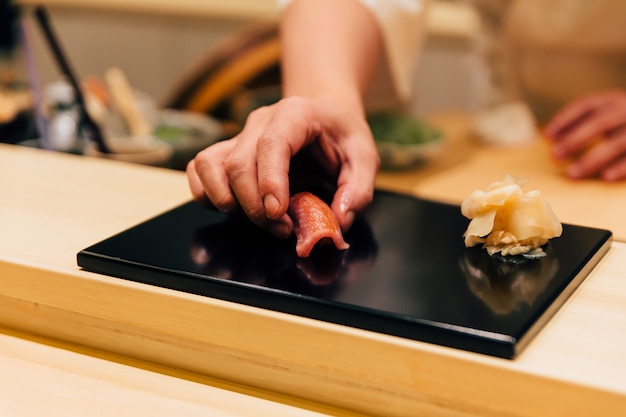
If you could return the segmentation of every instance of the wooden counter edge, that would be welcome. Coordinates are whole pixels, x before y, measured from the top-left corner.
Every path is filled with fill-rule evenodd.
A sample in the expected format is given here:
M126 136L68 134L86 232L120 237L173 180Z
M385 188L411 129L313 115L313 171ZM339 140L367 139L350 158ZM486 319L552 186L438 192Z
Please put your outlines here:
M0 326L161 366L183 375L196 375L307 403L361 414L387 416L439 415L444 416L509 416L552 415L584 416L591 410L624 408L624 396L593 387L579 385L517 370L507 361L256 308L115 279L77 270L73 273L43 270L33 266L0 260L0 268L3 272L3 290L0 299Z

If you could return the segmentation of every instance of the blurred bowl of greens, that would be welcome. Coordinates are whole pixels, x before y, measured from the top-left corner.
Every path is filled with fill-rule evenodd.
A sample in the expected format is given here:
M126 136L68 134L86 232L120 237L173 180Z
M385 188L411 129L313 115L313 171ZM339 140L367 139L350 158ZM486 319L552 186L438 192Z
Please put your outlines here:
M223 131L221 123L209 116L204 114L182 111L167 109L159 112L159 117L155 124L152 134L155 138L172 146L174 152L172 158L169 162L169 167L176 169L184 170L188 162L195 157L198 152L211 145L223 138Z
M374 113L368 116L368 121L380 156L382 169L396 170L412 168L423 163L439 154L443 147L444 138L441 131L414 117L400 113L388 112Z

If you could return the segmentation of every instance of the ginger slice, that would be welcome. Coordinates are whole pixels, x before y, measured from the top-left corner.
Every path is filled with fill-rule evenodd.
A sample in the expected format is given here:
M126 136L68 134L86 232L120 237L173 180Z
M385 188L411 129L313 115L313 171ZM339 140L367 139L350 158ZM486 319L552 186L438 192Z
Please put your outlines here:
M545 252L540 248L551 239L562 235L562 225L554 213L550 205L537 189L524 194L522 188L528 181L524 178L517 178L507 174L502 181L497 181L490 184L486 191L476 190L466 199L462 202L461 211L464 216L471 220L463 236L466 248L482 244L490 255L498 254L505 255L526 255L533 258L545 256Z

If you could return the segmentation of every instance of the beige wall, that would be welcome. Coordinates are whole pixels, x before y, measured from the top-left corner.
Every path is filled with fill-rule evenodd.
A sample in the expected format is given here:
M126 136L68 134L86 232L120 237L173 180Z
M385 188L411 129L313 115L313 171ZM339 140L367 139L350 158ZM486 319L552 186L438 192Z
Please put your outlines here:
M148 93L158 100L166 94L174 81L197 59L234 31L242 28L258 18L271 14L273 0L264 0L256 4L260 10L237 13L234 5L245 0L229 0L230 8L222 13L211 13L211 6L220 2L207 0L201 13L194 13L189 5L198 3L188 0L182 2L189 7L176 14L168 10L153 10L143 13L140 8L105 7L99 2L75 2L67 1L50 1L49 11L52 23L78 75L102 74L106 68L115 65L124 70L133 86ZM430 37L426 44L417 78L418 93L414 107L419 114L443 108L474 108L479 98L475 90L476 67L468 38L475 25L467 17L467 13L450 12L450 8L437 8L430 25ZM27 14L34 52L41 82L45 84L58 78L59 73L34 19ZM164 3L172 7L174 1Z
M246 24L245 20L199 18L153 14L127 13L87 9L51 8L49 12L51 21L77 75L102 74L109 66L118 66L124 70L133 86L150 94L158 99L163 95L174 80L205 51L224 37ZM32 42L40 77L44 84L58 78L60 73L34 19L28 19Z

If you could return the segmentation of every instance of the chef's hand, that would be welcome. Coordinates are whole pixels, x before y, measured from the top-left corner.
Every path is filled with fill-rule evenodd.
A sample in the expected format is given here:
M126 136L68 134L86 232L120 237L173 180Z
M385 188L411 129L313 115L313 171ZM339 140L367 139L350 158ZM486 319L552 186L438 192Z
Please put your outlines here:
M599 177L607 181L614 181L626 179L626 91L615 90L595 94L576 99L557 113L544 129L545 134L553 143L552 154L555 159L563 160L568 159L572 161L566 171L566 175L571 178Z
M223 212L234 212L241 209L256 225L268 230L277 237L286 238L292 233L293 224L287 213L290 195L289 178L291 157L310 144L321 165L337 177L337 188L331 207L344 231L353 223L354 215L370 203L373 196L374 182L379 165L379 157L368 125L363 115L335 107L329 102L316 98L306 98L294 96L282 100L275 104L257 109L250 114L242 131L234 138L217 143L200 152L188 165L187 174L192 194L196 201L210 203Z

